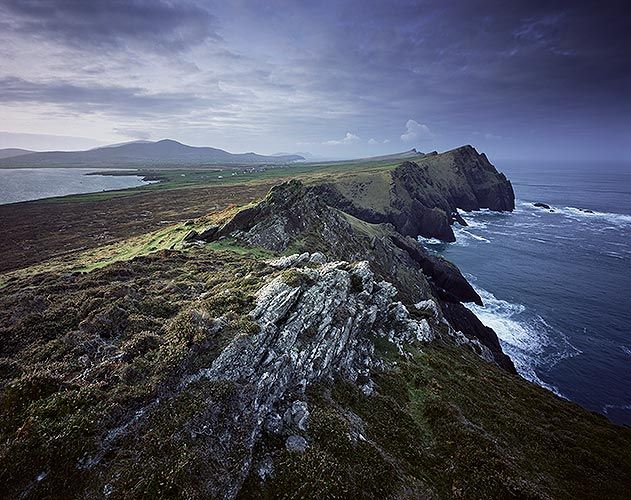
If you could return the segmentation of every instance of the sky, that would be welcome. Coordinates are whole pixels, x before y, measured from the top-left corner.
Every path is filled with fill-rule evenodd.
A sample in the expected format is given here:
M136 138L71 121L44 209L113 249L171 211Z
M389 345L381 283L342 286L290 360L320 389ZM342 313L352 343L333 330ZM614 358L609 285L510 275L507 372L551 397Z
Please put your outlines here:
M400 1L344 0L297 1L123 0L0 0L0 146L36 149L78 149L133 140L175 139L191 145L219 147L234 152L306 152L326 158L362 157L408 150L441 151L470 143L492 158L631 159L631 1L451 0Z

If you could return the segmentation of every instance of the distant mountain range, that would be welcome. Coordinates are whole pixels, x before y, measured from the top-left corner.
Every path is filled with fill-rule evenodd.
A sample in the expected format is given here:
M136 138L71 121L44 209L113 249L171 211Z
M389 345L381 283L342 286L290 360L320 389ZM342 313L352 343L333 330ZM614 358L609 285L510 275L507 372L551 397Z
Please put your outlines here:
M11 158L24 155L33 153L33 151L17 148L8 148L4 149L0 149L0 159Z
M241 164L254 165L288 163L306 160L303 156L294 154L269 156L261 155L252 152L236 154L217 148L189 146L170 139L165 139L155 142L142 141L101 147L85 151L63 152L59 151L43 152L33 152L25 150L11 149L0 150L0 167L138 167L200 165Z

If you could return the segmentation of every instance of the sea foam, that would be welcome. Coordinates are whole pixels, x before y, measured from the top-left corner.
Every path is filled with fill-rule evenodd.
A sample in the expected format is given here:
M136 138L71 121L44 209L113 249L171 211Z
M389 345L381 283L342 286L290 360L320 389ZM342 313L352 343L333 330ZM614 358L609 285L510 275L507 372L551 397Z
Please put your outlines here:
M601 224L609 224L608 230L612 227L631 227L631 215L618 213L608 212L592 211L588 212L580 208L568 206L561 207L551 206L551 210L534 207L532 202L519 201L517 206L522 209L531 209L534 216L541 216L542 214L559 215L565 218L578 222L593 222Z
M475 289L483 300L485 306L480 306L473 304L464 304L486 325L493 329L496 333L504 350L512 359L519 374L526 379L551 391L560 396L564 397L557 388L544 382L537 373L537 369L543 366L550 367L562 359L579 354L579 350L573 347L562 333L555 330L539 315L527 313L527 308L522 304L512 303L498 298L490 292L473 284ZM474 281L474 277L468 276L469 280Z

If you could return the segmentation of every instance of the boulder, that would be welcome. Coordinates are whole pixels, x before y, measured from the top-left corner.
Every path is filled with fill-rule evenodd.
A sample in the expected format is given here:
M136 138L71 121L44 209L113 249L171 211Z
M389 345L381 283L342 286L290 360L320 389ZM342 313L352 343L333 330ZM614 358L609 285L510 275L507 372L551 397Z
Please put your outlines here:
M308 445L306 440L301 436L296 435L292 435L287 438L285 443L286 449L290 452L299 453L303 453L306 449Z

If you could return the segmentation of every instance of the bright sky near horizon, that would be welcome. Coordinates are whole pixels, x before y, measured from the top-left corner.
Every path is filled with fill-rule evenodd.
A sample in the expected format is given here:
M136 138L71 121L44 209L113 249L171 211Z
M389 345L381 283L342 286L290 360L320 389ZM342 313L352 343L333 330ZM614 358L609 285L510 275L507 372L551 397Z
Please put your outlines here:
M631 4L626 1L535 1L529 0L393 1L353 0L302 1L118 0L0 0L0 146L37 149L78 149L131 140L171 138L192 145L207 145L235 152L307 152L326 157L354 157L390 153L415 147L421 151L444 150L470 142L492 158L613 158L630 160L631 120Z

